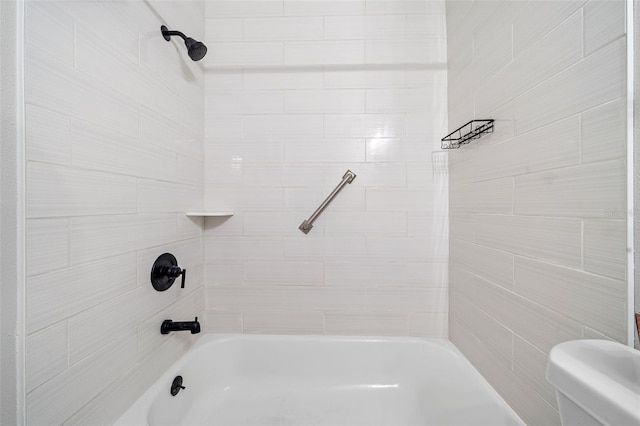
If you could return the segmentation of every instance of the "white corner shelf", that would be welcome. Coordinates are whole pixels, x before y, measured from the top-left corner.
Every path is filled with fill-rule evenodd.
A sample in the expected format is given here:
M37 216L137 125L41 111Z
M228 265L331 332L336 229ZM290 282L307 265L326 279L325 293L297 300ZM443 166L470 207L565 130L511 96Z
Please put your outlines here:
M193 212L186 212L186 216L191 217L229 217L234 215L234 213L229 211L197 211Z

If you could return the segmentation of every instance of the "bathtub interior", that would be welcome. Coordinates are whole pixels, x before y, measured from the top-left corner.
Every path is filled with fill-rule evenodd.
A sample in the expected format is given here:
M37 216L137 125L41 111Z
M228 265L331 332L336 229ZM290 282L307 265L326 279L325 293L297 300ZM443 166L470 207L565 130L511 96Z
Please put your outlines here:
M523 424L450 342L439 339L389 339L282 336L237 336L205 335L195 347L164 374L158 381L116 424L183 425L285 425L289 424L326 425L461 425L500 425ZM183 377L185 389L175 396L170 395L170 386L176 374ZM138 420L131 414L137 411Z

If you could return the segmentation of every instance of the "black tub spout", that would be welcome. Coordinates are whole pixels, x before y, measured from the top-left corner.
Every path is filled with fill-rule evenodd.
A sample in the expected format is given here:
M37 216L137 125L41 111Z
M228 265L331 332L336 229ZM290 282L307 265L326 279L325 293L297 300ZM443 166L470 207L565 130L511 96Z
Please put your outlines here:
M196 316L194 321L180 322L174 322L171 320L165 320L161 325L161 334L168 334L173 331L190 331L193 335L201 332L200 324Z

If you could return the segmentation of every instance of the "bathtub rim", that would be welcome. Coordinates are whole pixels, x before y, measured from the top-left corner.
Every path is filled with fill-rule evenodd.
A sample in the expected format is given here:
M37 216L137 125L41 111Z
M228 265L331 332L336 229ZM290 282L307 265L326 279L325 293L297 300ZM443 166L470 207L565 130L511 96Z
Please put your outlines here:
M347 336L252 334L226 333L205 333L179 358L162 373L158 378L139 398L135 400L121 416L114 422L114 426L148 426L149 411L158 393L162 391L177 373L189 360L192 355L202 347L210 345L233 341L264 341L268 342L285 341L303 342L308 341L380 343L404 343L433 346L450 352L457 357L461 358L468 372L497 404L504 410L505 414L521 425L527 426L513 409L491 385L455 345L449 340L445 338L416 337L408 336Z

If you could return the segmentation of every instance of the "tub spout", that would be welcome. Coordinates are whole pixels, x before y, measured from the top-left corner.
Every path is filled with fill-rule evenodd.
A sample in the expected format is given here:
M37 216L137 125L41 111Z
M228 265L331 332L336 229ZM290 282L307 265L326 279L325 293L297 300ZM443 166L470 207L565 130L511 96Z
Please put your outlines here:
M178 322L174 322L171 320L165 320L161 325L161 334L168 334L173 331L190 331L193 335L201 332L200 324L196 316L194 321Z

